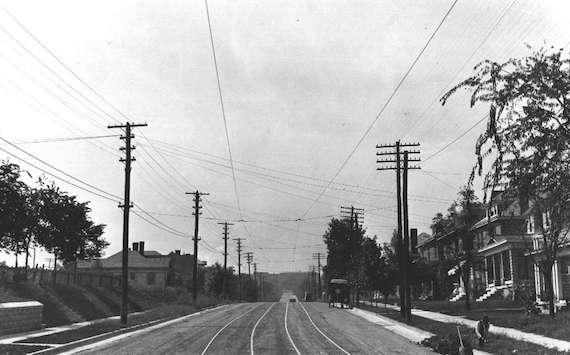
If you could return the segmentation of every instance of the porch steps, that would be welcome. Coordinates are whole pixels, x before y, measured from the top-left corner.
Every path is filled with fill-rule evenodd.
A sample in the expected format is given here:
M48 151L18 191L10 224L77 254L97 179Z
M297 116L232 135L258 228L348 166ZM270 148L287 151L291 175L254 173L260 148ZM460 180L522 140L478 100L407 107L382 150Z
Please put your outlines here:
M458 294L453 296L453 297L449 299L449 302L456 302L461 300L465 298L466 294L465 292L459 292Z
M486 290L486 292L478 298L477 297L476 302L481 302L490 298L499 291L505 289L509 287L508 285L503 285L501 286L493 287Z

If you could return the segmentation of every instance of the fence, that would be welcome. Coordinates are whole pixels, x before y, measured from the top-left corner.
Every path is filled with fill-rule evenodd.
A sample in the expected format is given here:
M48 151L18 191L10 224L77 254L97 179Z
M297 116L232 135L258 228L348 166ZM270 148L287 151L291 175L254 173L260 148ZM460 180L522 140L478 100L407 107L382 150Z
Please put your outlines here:
M109 274L98 273L94 272L76 272L63 269L55 271L55 283L63 285L73 285L107 287L120 287L120 277ZM0 283L11 282L26 282L38 284L54 284L54 270L41 268L22 268L0 267Z

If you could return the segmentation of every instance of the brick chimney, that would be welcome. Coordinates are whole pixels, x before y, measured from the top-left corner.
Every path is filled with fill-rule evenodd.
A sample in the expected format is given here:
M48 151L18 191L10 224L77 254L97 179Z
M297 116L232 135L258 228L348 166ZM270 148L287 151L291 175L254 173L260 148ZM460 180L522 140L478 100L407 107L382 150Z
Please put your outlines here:
M181 250L175 250L175 254L177 255L181 255Z
M133 245L133 249L131 250L135 251L139 251L139 243L134 242Z
M141 241L140 243L139 241L139 250L140 254L144 256L145 249L144 251L145 242Z

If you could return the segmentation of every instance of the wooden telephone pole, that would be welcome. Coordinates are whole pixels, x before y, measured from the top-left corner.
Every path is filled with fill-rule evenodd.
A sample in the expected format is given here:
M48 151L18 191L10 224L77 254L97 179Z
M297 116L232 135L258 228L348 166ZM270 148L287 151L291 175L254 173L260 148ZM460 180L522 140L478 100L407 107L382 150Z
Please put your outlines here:
M236 239L232 239L237 241L238 263L238 302L242 303L241 302L241 293L242 295L241 288L242 290L241 283L241 258L242 244L242 240L244 240L244 238L234 238Z
M118 128L125 129L125 135L119 138L125 140L125 147L121 147L120 149L125 151L127 157L119 159L121 162L125 162L125 178L124 199L124 203L118 207L123 208L123 235L122 258L122 270L121 277L122 293L121 314L120 316L122 324L127 324L128 304L128 268L129 234L129 213L132 206L130 199L130 184L131 162L135 160L135 158L131 156L131 151L135 149L135 146L131 145L131 140L135 136L131 133L133 127L144 127L148 124L133 124L128 122L124 125L111 125L107 127L110 129Z
M398 141L395 144L377 145L376 149L394 148L394 151L384 152L378 152L377 156L392 155L396 157L389 159L378 159L376 163L395 163L395 165L380 167L376 170L396 170L397 180L397 230L398 238L397 242L399 269L404 271L400 273L400 314L410 324L412 320L411 315L411 303L409 279L410 275L409 240L408 203L407 195L408 187L408 169L420 169L420 166L408 167L410 161L420 162L419 158L409 159L409 154L419 154L419 151L406 151L402 152L402 147L412 147L419 146L419 143L411 143L403 144ZM403 169L403 190L401 186L401 172Z
M224 222L222 223L217 223L224 225L224 254L223 252L224 258L223 280L223 299L225 300L227 299L226 290L226 285L227 263L227 258L228 254L227 249L227 245L229 230L228 226L233 225L232 223Z
M194 202L195 202L193 215L195 216L195 224L193 242L194 240L194 256L193 279L193 302L196 302L197 298L197 288L198 288L197 284L198 264L198 241L200 240L198 235L199 225L199 215L202 214L198 211L203 207L199 205L201 201L201 196L205 195L209 195L209 193L200 192L196 191L192 193L185 193L194 195Z

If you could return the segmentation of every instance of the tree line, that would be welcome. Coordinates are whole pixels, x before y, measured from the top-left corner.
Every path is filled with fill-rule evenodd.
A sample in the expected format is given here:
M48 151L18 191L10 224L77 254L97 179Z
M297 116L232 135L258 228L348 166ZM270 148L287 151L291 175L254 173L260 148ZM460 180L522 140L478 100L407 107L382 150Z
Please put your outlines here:
M28 267L30 249L40 247L53 255L55 260L63 263L74 262L80 259L101 257L103 251L109 244L103 237L105 225L95 223L89 216L91 209L88 202L80 202L76 197L62 190L52 182L43 176L39 177L35 186L31 186L22 180L23 176L32 177L30 173L21 169L19 165L6 161L0 161L0 247L4 252L13 253L16 257L16 267L18 267L18 256L25 254L25 266Z

